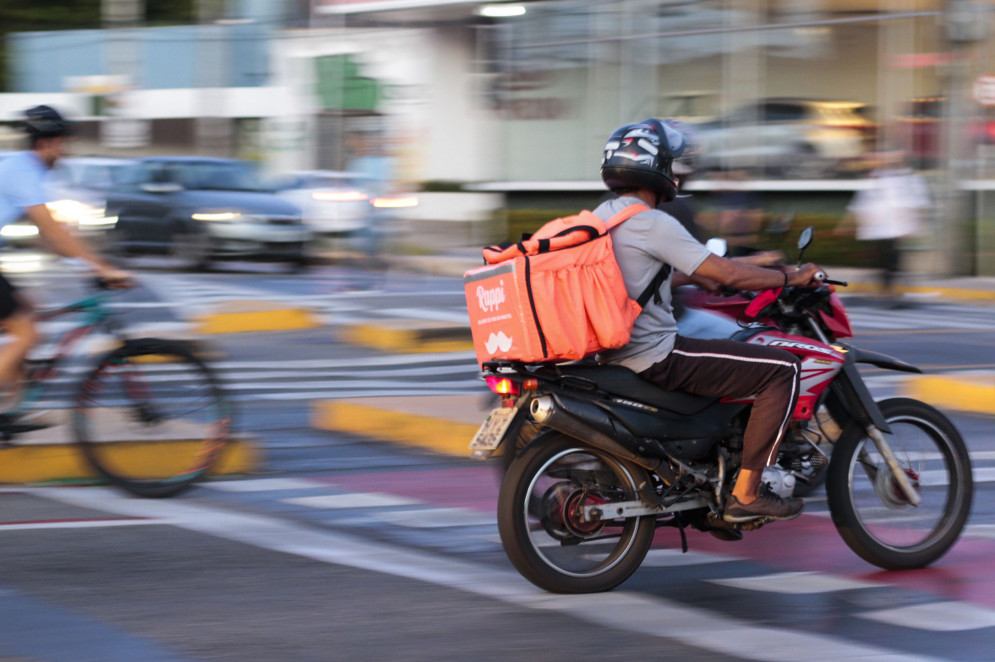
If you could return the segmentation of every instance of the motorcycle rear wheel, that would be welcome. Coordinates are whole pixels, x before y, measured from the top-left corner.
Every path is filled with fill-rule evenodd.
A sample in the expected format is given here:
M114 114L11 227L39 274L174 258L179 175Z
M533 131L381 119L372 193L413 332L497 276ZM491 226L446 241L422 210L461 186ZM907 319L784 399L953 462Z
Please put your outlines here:
M555 434L530 447L512 463L502 482L498 504L498 527L503 546L511 562L524 577L544 590L557 593L592 593L610 590L625 581L641 564L652 543L656 519L651 516L594 522L586 521L579 515L583 507L636 498L639 487L650 480L644 469L561 434Z
M829 506L835 526L849 547L864 560L887 570L901 570L925 567L943 556L958 539L969 516L973 493L973 480L969 454L960 434L946 416L927 404L909 398L890 398L878 404L893 433L884 435L901 466L921 498L920 506L912 506L902 494L874 444L863 431L853 426L844 433L833 450L826 483Z

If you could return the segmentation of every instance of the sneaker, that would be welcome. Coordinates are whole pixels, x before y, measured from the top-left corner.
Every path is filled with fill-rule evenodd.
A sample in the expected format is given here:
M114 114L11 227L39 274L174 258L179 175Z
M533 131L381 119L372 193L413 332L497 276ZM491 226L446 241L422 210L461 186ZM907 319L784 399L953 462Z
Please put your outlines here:
M789 520L799 516L804 508L804 503L801 499L794 497L785 499L774 493L764 484L760 489L757 498L748 504L743 504L733 495L729 495L723 516L724 521L732 523L739 523L761 518L772 520Z

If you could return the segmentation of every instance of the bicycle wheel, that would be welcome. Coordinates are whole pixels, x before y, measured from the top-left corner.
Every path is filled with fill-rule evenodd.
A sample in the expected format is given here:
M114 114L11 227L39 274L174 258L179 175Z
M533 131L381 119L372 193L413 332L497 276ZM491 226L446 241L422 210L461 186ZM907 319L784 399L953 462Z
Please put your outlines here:
M103 356L78 387L75 399L74 431L85 457L99 474L115 485L141 497L168 497L187 489L213 466L228 441L232 415L230 407L212 371L194 353L186 343L170 340L142 339L130 341Z

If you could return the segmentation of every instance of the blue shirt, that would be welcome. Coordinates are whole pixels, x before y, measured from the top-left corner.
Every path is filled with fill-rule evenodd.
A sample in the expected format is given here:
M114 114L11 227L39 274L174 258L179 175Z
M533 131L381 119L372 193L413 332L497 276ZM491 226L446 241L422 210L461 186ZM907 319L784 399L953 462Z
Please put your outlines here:
M0 161L0 228L14 221L23 215L26 209L49 201L45 186L48 169L44 162L33 151L21 151Z

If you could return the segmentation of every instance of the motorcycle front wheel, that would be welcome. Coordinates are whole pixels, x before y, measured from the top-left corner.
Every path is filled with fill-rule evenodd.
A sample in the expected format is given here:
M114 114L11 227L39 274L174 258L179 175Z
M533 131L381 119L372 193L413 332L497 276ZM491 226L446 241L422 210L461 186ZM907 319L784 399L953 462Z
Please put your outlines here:
M854 425L844 433L833 450L826 483L829 506L835 526L849 547L863 559L884 569L899 570L925 567L944 555L959 537L970 513L973 491L973 479L968 451L960 434L946 416L927 404L909 398L892 398L880 402L879 406L891 430L885 437L906 476L921 499L919 506L913 506L905 497L872 440Z
M651 516L593 521L583 515L593 506L607 513L611 503L637 499L639 487L648 483L649 477L644 469L560 434L555 434L530 447L512 463L502 482L498 504L498 527L504 550L515 567L527 580L548 591L558 593L590 593L610 590L624 581L639 567L651 545L655 528L655 518Z

